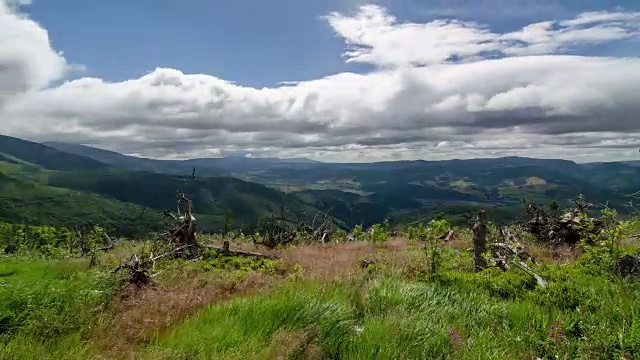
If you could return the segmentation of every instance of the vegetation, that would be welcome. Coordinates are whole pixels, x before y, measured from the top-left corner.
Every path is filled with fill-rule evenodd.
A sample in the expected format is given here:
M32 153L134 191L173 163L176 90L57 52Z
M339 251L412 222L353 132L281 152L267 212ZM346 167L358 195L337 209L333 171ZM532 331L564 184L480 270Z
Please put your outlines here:
M81 340L92 327L99 326L101 313L117 289L113 278L107 272L96 270L88 270L87 261L57 260L43 262L21 258L5 258L0 264L0 359L32 359L81 358L85 356L87 347Z
M108 167L91 170L87 162L27 142L0 149L0 289L0 359L102 359L106 358L191 359L367 359L424 358L475 359L632 359L640 356L640 214L619 205L620 194L629 193L633 183L626 167L610 190L594 186L590 193L615 200L603 206L591 205L583 197L569 198L568 185L581 189L591 185L562 173L567 167L607 184L606 166L526 159L504 159L502 165L479 159L447 170L440 164L416 162L335 166L301 162L283 169L280 178L318 182L318 172L360 193L326 190L284 194L264 186L232 178L199 178L117 169L115 163L134 167L138 160L101 153L111 159ZM260 162L243 162L246 171L275 171L278 161L264 169ZM524 218L512 220L521 200L504 195L524 196ZM490 221L478 220L469 215L484 207ZM486 251L474 257L480 236L486 243ZM175 209L175 193L182 206L178 213L160 212ZM153 160L147 165L158 170L167 164ZM380 170L395 172L392 180ZM425 169L438 170L437 175L427 174ZM493 197L481 203L478 196ZM511 215L501 213L504 204Z
M228 256L215 251L205 252L198 262L160 258L154 266L152 284L130 289L112 269L132 252L140 254L149 253L152 242L120 243L113 252L100 252L93 262L69 246L74 233L61 228L0 225L3 242L20 244L16 252L5 256L0 266L0 358L92 358L99 356L119 358L133 353L136 358L219 358L223 359L270 358L454 358L458 359L531 358L632 358L640 355L640 333L639 318L640 284L632 277L621 275L617 260L627 255L640 256L640 219L622 219L611 210L605 210L599 218L605 225L593 236L573 245L543 243L517 225L511 228L541 264L529 264L547 283L541 288L530 274L516 267L505 270L494 267L475 273L469 229L454 227L455 237L443 240L451 225L442 219L414 225L394 239L387 223L379 225L368 235L357 226L349 238L333 238L332 244L308 244L272 250L280 260ZM130 318L138 319L123 343L110 334ZM488 224L490 242L499 240L498 226ZM163 311L173 314L169 324L151 321L166 316ZM158 302L172 302L174 298L184 299L165 310ZM216 243L221 238L200 236L201 243ZM235 239L234 246L253 248L246 240ZM205 302L186 300L193 291ZM91 235L97 244L102 230L96 228ZM359 269L359 259L369 259L364 271ZM115 341L118 345L109 347L104 341ZM234 297L237 291L251 296ZM160 307L159 314L147 312Z
M209 232L223 230L227 213L233 214L234 226L238 228L248 228L253 226L262 218L268 218L283 205L290 214L316 213L315 209L295 197L264 186L229 177L205 178L188 178L156 173L126 171L100 164L98 168L91 166L96 160L62 152L42 145L6 137L0 137L0 221L23 224L73 227L90 227L96 225L104 227L111 233L124 236L140 236L163 228L161 212L175 208L175 202L171 199L177 190L183 190L196 201L198 221L203 230Z
M328 164L299 159L259 159L243 158L197 159L185 161L167 161L143 159L79 145L48 142L46 146L6 137L0 139L0 172L3 163L19 163L57 171L40 173L46 184L100 195L107 198L161 210L168 205L166 199L178 189L200 202L196 207L204 212L199 217L200 224L211 231L221 231L225 210L231 209L236 216L236 225L241 227L255 224L257 219L278 211L281 204L293 213L319 211L328 212L342 224L351 228L359 224L368 227L388 219L392 224L411 223L418 219L427 220L437 217L444 217L455 225L466 225L468 213L482 206L495 221L509 222L519 215L522 198L540 205L556 199L561 206L569 206L571 200L581 193L596 202L606 203L626 214L628 201L639 196L636 192L640 189L640 168L633 163L609 163L577 164L571 161L513 158L438 161L407 161L366 164ZM189 181L189 187L185 188L185 180L191 179L194 167L197 181ZM41 153L54 154L41 160ZM22 171L18 179L29 174ZM234 181L228 177L235 177L244 181Z

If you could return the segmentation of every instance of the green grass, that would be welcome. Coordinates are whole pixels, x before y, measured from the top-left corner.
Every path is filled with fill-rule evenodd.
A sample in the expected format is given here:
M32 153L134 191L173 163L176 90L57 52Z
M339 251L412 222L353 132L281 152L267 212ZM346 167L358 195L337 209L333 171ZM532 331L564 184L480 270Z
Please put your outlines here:
M274 352L297 351L303 354L311 348L319 349L325 358L357 359L414 359L437 358L464 359L517 359L531 357L571 359L578 358L619 358L624 355L638 356L640 352L640 293L637 288L610 282L605 277L584 275L579 269L562 276L558 269L550 268L544 272L550 279L549 288L529 290L530 282L525 275L517 273L460 274L445 276L440 282L426 283L405 278L377 278L359 283L347 280L326 284L309 282L291 284L271 293L212 306L186 321L179 327L159 338L142 353L147 358L209 358L232 359L270 358ZM276 341L281 334L304 334L315 328L318 336L300 343L291 340L280 343ZM554 321L560 321L566 336L557 342L549 336Z
M92 326L97 326L101 311L113 294L115 288L113 278L106 274L95 270L88 270L88 261L59 261L43 262L10 260L4 259L0 264L0 359L38 359L83 358L87 347L81 340L85 332Z
M161 292L179 288L178 299L196 289L174 286L191 278L194 287L210 285L230 289L252 273L272 276L270 284L254 291L252 296L239 296L225 302L210 303L206 308L181 309L188 317L163 330L149 330L142 340L128 340L137 358L160 359L429 359L606 359L639 358L640 352L640 283L623 280L611 271L612 258L607 247L587 248L577 261L564 265L549 262L533 269L549 283L541 289L530 275L517 269L505 271L493 268L474 274L472 254L457 247L440 249L442 262L434 276L426 276L430 270L420 246L410 243L406 249L387 250L365 271L322 282L303 278L304 272L288 274L290 264L278 261L223 257L207 252L199 262L164 260L157 263L160 276L154 278ZM114 313L104 310L118 290L116 279L110 273L117 255L112 252L98 257L98 268L89 269L88 260L32 261L24 253L2 258L0 264L0 359L81 359L95 357L100 350L87 340L112 326ZM640 253L638 245L624 245L619 253ZM550 336L554 322L564 331L562 338ZM640 229L639 221L625 222L631 234ZM337 254L350 246L332 248ZM113 252L134 250L120 247ZM149 301L145 310L154 305Z
M527 186L546 185L547 183L544 179L537 177L530 177L525 180L525 185Z

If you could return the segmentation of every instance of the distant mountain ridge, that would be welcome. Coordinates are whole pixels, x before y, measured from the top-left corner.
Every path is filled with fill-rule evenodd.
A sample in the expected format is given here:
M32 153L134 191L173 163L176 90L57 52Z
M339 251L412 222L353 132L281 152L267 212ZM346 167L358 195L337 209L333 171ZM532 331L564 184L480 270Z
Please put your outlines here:
M142 158L125 155L115 152L82 145L59 142L46 142L45 145L61 151L90 158L112 166L138 171L145 171L176 174L191 174L193 167L200 168L203 176L226 175L233 173L259 170L265 167L292 166L304 166L310 164L320 164L316 161L300 158L287 159L269 158L232 157L210 158L199 158L183 160L163 160Z
M154 160L132 157L84 146L60 143L47 143L58 149L89 157L108 164L136 171L147 171L189 176L195 166L197 176L234 176L246 180L260 183L283 190L323 190L336 189L364 194L371 193L395 193L400 197L423 193L419 199L442 198L441 192L452 194L449 190L459 192L455 199L465 198L476 189L476 201L485 201L489 198L495 198L499 192L508 192L515 196L523 190L528 178L539 177L546 185L539 184L536 191L551 196L559 196L563 199L573 193L587 193L598 199L609 196L615 199L624 198L625 194L634 193L640 188L640 161L579 163L561 159L541 159L511 156L496 158L388 161L369 163L334 163L295 161L284 159L233 158L177 160ZM470 187L462 189L459 185L466 182L471 183ZM512 183L517 187L511 190L506 188ZM542 195L538 194L534 197L542 199ZM531 191L536 190L528 186Z

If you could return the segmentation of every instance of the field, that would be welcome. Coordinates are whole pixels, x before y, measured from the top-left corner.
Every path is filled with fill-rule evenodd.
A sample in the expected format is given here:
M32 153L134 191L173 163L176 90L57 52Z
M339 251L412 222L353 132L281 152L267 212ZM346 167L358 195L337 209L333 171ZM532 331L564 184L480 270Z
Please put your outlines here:
M279 260L257 260L204 253L198 261L164 259L156 262L151 285L133 286L112 270L133 253L144 254L150 242L123 240L111 251L84 257L50 241L69 236L44 229L30 230L40 240L2 257L0 264L0 359L104 359L108 358L175 359L419 359L429 358L472 359L631 359L640 356L640 283L620 277L612 268L613 251L608 238L590 245L548 247L521 233L523 244L541 264L532 268L548 282L542 289L530 275L515 267L505 271L494 267L475 273L470 230L456 228L457 238L444 243L431 236L445 225L436 222L413 228L395 238L380 226L378 236L359 235L359 241L293 245L271 250L257 247L244 239L234 240L231 247L277 255ZM615 237L615 257L640 252L637 237L640 227L636 219L618 222L614 231L601 234ZM221 236L200 236L202 244L220 244ZM425 236L416 238L416 230Z

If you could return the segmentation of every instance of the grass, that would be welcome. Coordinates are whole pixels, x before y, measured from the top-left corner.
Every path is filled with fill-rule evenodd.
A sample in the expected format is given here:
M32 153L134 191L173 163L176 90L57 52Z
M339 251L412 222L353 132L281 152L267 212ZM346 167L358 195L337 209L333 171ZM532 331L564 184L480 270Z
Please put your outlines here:
M450 183L449 186L452 187L463 189L466 189L472 186L473 184L473 183L460 179L462 180L457 180Z
M221 257L206 253L200 262L158 261L154 287L120 289L109 270L132 251L143 247L141 243L121 244L119 248L98 258L98 266L90 270L86 260L33 261L26 258L6 257L0 265L0 359L60 358L223 359L433 359L617 359L640 357L640 284L618 278L607 269L597 253L564 249L551 249L531 242L526 245L544 264L534 269L549 282L545 289L538 288L533 278L516 268L505 272L495 268L474 274L469 231L460 231L458 238L441 249L442 263L436 276L430 277L422 244L399 238L377 243L312 244L270 251L283 260L276 261ZM625 244L625 252L638 253L637 242ZM375 263L364 269L359 265L364 258ZM252 250L251 245L233 244Z
M312 351L327 358L356 359L423 359L428 358L477 359L555 357L566 359L607 356L638 355L640 332L637 307L629 302L624 305L616 302L597 311L583 314L525 300L508 300L497 298L482 289L470 287L455 287L440 283L427 284L399 278L377 278L361 284L345 281L327 283L311 282L290 284L271 293L212 306L192 317L172 331L162 336L141 352L140 357L158 359L216 358L225 359L267 359L275 353ZM275 341L283 334L303 335L313 330L315 335L300 343ZM550 337L551 326L556 320L564 325L565 337L560 341Z
M547 183L544 179L537 177L530 177L525 180L525 186L531 186L542 185L546 185Z
M99 314L112 296L115 288L112 278L101 272L88 269L88 261L53 261L47 262L25 261L6 261L0 262L0 359L33 358L45 359L66 358L82 358L88 348L81 340L86 330L99 323Z
M140 358L169 359L215 358L228 359L270 359L275 358L408 359L439 358L462 359L520 359L549 358L572 359L629 358L640 355L640 286L636 283L628 283L587 266L589 254L583 254L580 261L559 264L550 258L537 270L549 283L545 289L538 288L530 276L518 270L504 272L493 268L479 274L473 273L471 256L461 249L465 245L458 243L444 250L445 265L434 283L425 281L423 264L416 264L415 247L397 242L391 246L373 249L354 244L336 246L333 254L364 255L377 261L371 271L355 271L339 259L328 262L335 268L342 268L343 277L336 271L329 277L323 270L313 275L306 273L305 280L288 282L271 292L211 305L154 339L150 345L137 351ZM322 251L312 246L293 252L307 260L303 268L312 269L323 262ZM414 263L397 263L399 254Z

